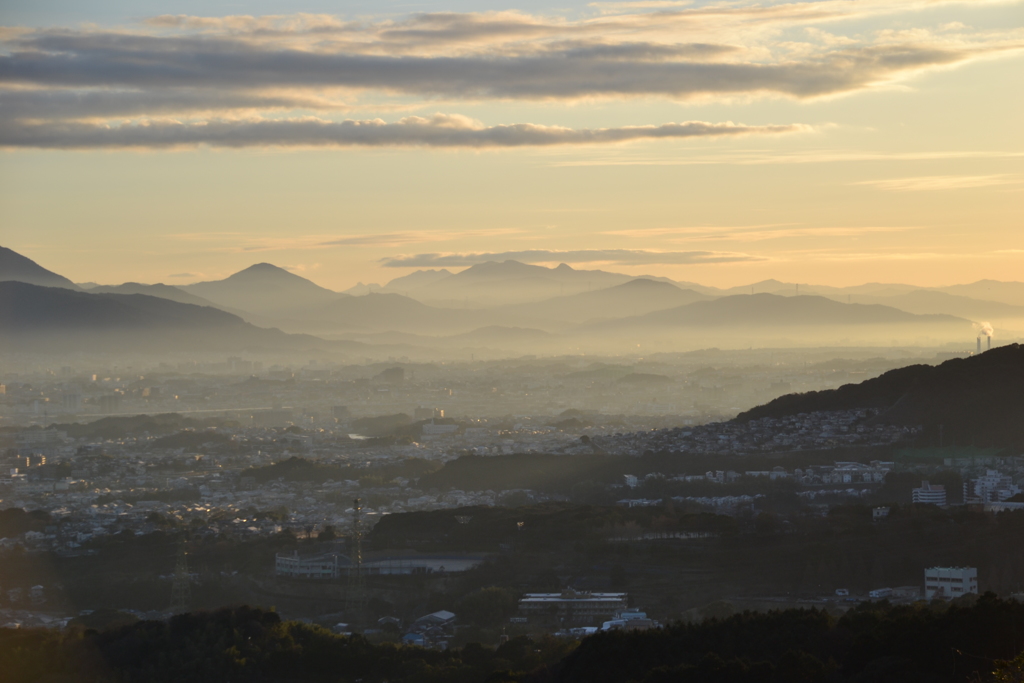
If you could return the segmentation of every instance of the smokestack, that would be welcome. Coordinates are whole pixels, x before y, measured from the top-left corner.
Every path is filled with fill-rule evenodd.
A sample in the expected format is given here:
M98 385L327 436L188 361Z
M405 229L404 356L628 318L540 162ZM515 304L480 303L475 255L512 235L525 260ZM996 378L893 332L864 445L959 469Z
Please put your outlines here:
M991 350L991 340L994 334L993 326L987 322L983 322L979 323L975 323L974 326L978 330L977 345L977 354L982 353L981 342L982 335L987 338L987 350Z

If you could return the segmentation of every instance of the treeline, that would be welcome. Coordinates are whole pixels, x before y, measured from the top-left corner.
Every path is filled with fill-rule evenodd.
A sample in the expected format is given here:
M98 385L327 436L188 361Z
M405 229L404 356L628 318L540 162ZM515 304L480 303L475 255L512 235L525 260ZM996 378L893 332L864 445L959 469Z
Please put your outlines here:
M985 594L973 606L937 604L893 607L886 603L864 603L836 620L823 611L805 610L742 614L697 625L676 624L660 631L603 633L587 639L564 661L531 679L538 683L664 683L675 682L784 683L868 682L935 683L1024 679L1024 637L1024 604Z
M408 458L397 463L373 467L355 467L315 462L301 457L294 456L268 466L249 468L241 472L240 477L253 477L257 483L265 483L279 479L287 481L304 481L316 483L323 483L327 481L360 480L367 479L367 485L383 485L399 477L414 480L438 469L438 464L418 458Z
M474 643L444 651L372 643L360 636L337 636L320 627L281 620L276 613L246 607L175 616L168 622L144 621L121 625L102 632L77 628L57 631L0 629L0 669L10 683L28 683L42 680L93 683L144 681L158 683L282 682L501 683L859 683L863 682L950 683L1021 680L1024 675L1024 605L987 594L973 602L893 607L886 603L863 604L837 619L820 610L794 610L744 614L694 625L675 624L659 630L602 632L579 643L565 639L515 637L495 648Z
M562 660L576 643L550 638L534 640L515 638L495 649L476 645L446 652L388 644L375 645L360 636L342 637L316 626L281 620L276 613L245 607L212 612L179 615L166 622L143 621L102 632L72 629L67 632L0 630L0 669L9 683L26 683L47 680L99 683L130 682L165 683L240 683L272 681L429 683L522 680L525 672Z
M595 506L566 503L547 503L515 508L481 506L465 507L454 510L423 511L383 516L367 537L367 545L376 549L415 548L419 549L497 551L504 545L513 544L517 547L538 550L558 550L582 541L597 540L622 535L638 529L672 532L706 532L718 535L735 533L737 528L735 518L707 513L690 513L681 507L677 510L662 507L632 508L617 506Z
M558 455L531 453L489 456L465 455L447 462L439 470L420 479L418 486L423 489L479 491L523 489L570 496L576 501L598 504L612 502L620 497L717 496L765 494L777 490L794 490L794 484L781 480L771 481L751 477L729 487L709 482L674 482L663 479L649 482L650 489L606 491L608 485L623 484L623 475L629 474L642 478L649 474L661 474L668 478L680 475L703 475L709 471L761 471L781 466L788 470L816 465L831 465L837 460L869 461L875 459L892 459L892 448L864 448L827 451L811 451L774 456L650 452L640 457L599 454ZM908 487L905 498L893 498L891 502L909 501L910 495Z
M115 416L103 418L89 423L51 423L50 428L65 431L71 438L97 438L114 439L145 432L151 435L167 435L184 429L195 430L224 427L239 427L239 422L220 418L189 418L176 413L166 413L153 415Z
M228 443L232 440L230 435L208 429L198 430L186 429L155 439L152 444L152 448L163 449L196 449L208 444L221 445Z
M0 510L0 538L13 537L31 531L41 532L53 522L50 514L44 510L27 511L21 508L12 507Z
M468 573L466 579L486 571L486 585L519 586L523 576L549 571L601 584L614 564L625 566L630 593L637 593L639 602L673 618L686 607L731 595L764 595L821 596L842 587L864 592L874 588L920 585L925 566L977 566L983 589L1007 593L1024 592L1024 511L987 514L960 508L945 510L929 505L894 505L886 522L874 522L870 505L835 506L826 517L812 512L785 515L748 511L734 517L699 513L684 505L634 508L549 503L516 508L476 507L385 515L366 538L367 546L374 549L408 548L423 551L502 552L500 562ZM658 540L677 532L710 532L713 538L681 541Z

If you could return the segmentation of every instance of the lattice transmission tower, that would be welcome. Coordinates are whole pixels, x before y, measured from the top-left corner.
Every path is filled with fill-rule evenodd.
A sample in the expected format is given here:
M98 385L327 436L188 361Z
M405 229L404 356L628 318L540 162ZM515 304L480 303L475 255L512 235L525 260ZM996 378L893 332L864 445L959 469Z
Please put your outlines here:
M351 621L356 625L362 626L365 616L366 590L362 566L363 562L362 552L361 499L357 498L353 502L353 523L351 561L349 572L349 602L352 612Z
M176 566L172 587L171 611L176 614L188 612L191 604L191 582L188 568L187 555L184 541L178 547Z

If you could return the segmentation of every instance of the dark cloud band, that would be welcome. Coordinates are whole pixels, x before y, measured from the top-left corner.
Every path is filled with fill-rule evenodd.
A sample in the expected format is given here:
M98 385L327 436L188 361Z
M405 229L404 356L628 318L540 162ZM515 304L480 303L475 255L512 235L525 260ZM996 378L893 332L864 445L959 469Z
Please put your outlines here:
M634 56L642 47L634 44L611 59L606 54L611 48L584 50L576 47L537 56L393 57L346 54L328 54L291 50L266 50L232 41L213 39L184 39L134 36L129 39L99 35L54 36L31 43L36 48L0 56L0 83L58 87L205 88L313 88L336 87L385 91L417 96L471 98L568 99L592 96L635 96L656 95L682 97L706 94L770 93L806 98L860 89L903 72L962 61L973 55L968 51L909 45L872 46L833 51L811 60L771 64L679 60L655 61Z
M794 133L809 129L799 125L748 126L730 123L685 122L660 125L594 129L575 129L527 124L501 125L486 127L463 117L438 115L431 118L411 117L392 123L375 120L333 122L311 119L240 121L216 121L193 124L170 122L152 122L141 125L110 126L73 122L52 122L33 124L14 122L0 123L0 147L58 149L133 148L170 148L202 145L237 148L258 146L311 147L334 146L415 146L461 148L506 148L513 147L620 143L634 140Z

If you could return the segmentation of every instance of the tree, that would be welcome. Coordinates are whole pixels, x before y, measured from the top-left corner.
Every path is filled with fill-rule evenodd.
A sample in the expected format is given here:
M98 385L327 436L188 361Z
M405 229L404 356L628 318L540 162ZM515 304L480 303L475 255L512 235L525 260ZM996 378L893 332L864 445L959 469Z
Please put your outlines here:
M487 587L465 596L458 604L456 608L461 620L483 627L492 627L498 625L515 612L517 608L518 602L516 595L509 589L497 587Z
M994 679L1001 683L1024 683L1024 651L1021 651L1013 660L1005 661L997 661L994 673Z
M622 564L616 564L611 567L609 578L611 587L617 589L624 589L627 584L627 577L625 569Z

